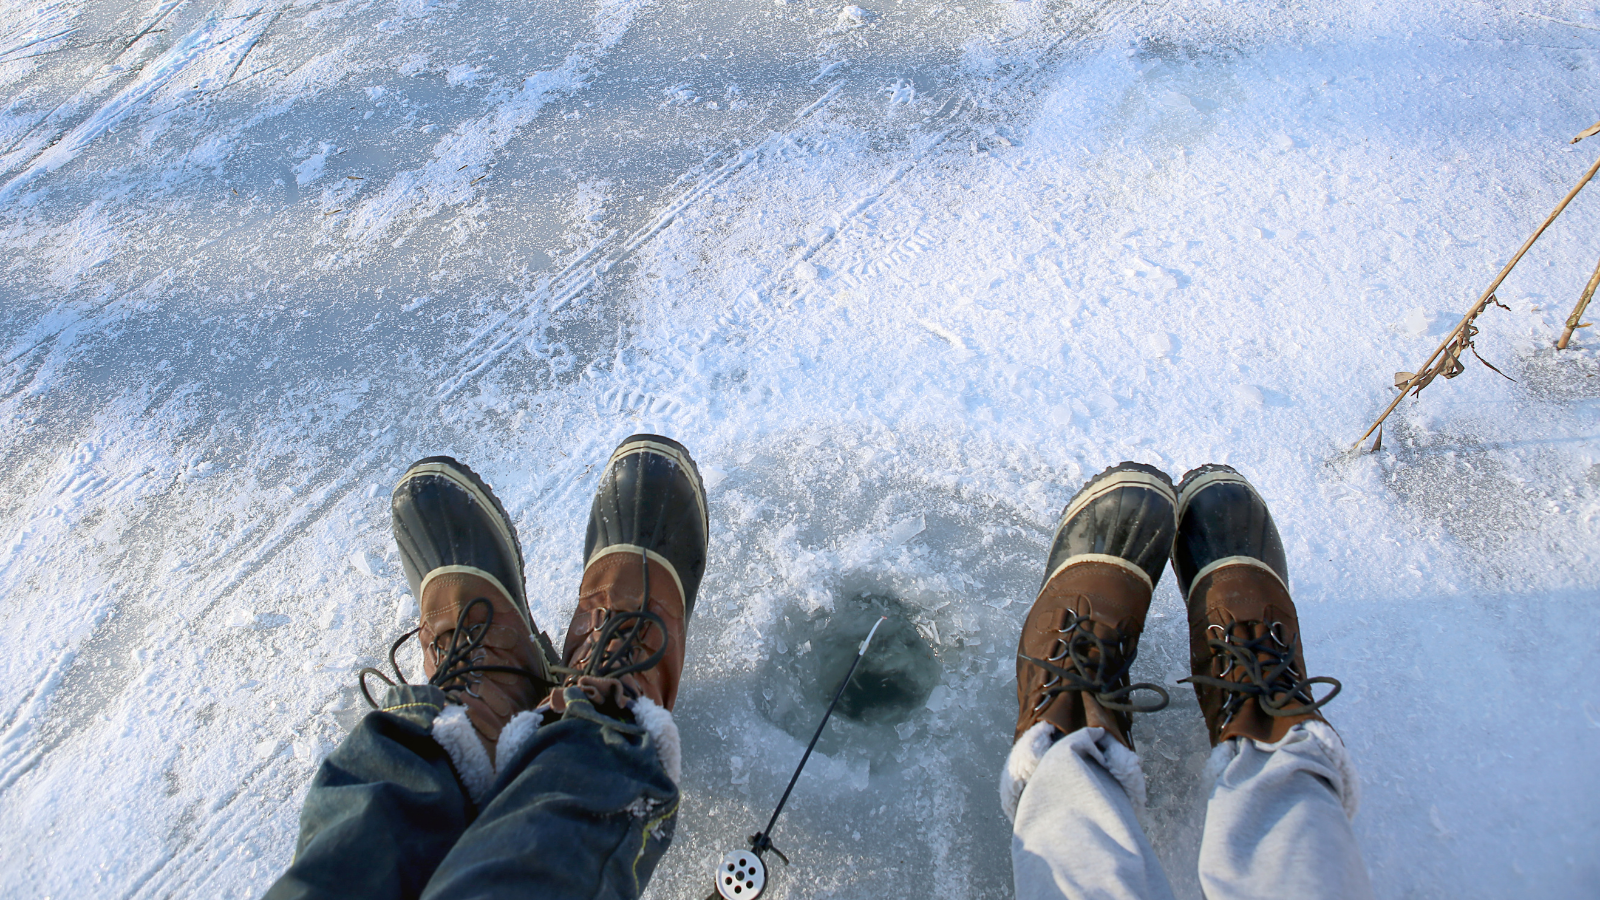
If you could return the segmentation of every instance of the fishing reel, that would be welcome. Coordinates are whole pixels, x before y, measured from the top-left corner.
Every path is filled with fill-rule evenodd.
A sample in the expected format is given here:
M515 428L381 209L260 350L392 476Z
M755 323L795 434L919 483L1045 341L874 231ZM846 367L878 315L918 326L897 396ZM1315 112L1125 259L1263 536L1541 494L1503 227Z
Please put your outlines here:
M770 850L780 858L786 866L789 862L787 856L773 845L767 834L763 832L752 836L750 840L751 849L743 851L731 851L724 856L715 875L716 892L707 900L715 900L719 897L729 900L753 900L762 894L766 886L767 872L762 854Z
M754 900L762 894L766 886L767 874L765 864L759 855L752 851L731 851L724 856L716 874L716 895L724 900Z

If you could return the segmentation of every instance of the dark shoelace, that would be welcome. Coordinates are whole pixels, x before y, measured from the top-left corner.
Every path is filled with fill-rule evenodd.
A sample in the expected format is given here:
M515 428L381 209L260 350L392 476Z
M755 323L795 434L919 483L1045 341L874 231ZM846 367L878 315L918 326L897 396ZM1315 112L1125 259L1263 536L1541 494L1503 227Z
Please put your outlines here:
M531 671L520 667L480 664L486 655L483 645L494 618L493 604L486 598L478 597L466 604L459 612L455 629L451 632L448 644L441 648L436 639L431 647L424 647L424 652L432 648L437 663L435 673L427 683L446 692L464 692L475 697L474 686L482 680L482 673L501 672L521 675L534 682L536 686L551 687L550 682ZM388 656L398 683L377 668L365 667L359 674L360 689L369 704L375 709L382 708L371 696L366 680L369 675L376 677L391 687L407 683L395 656L404 643L420 632L420 627L405 633L392 644ZM484 621L473 625L467 624L472 610L480 604L484 606Z
M1071 691L1089 693L1104 708L1117 711L1148 713L1165 708L1171 699L1161 686L1150 683L1126 684L1137 651L1124 646L1129 642L1119 629L1114 629L1110 641L1094 634L1090 618L1067 609L1067 622L1056 631L1065 637L1058 638L1049 658L1042 660L1019 653L1019 658L1045 670L1050 676L1043 685L1040 699L1034 706L1035 713L1044 708L1060 693ZM1160 698L1143 704L1130 701L1133 693L1140 690L1154 691Z
M1236 621L1227 626L1213 624L1207 627L1207 644L1215 655L1224 658L1223 670L1217 676L1193 675L1179 681L1226 691L1220 725L1225 726L1252 698L1268 716L1278 717L1307 714L1323 707L1341 691L1342 683L1329 676L1306 678L1295 667L1293 647L1284 639L1282 622ZM1332 691L1320 699L1314 697L1311 686L1316 684L1331 684ZM1235 637L1235 631L1248 633L1265 624L1258 637ZM1227 678L1238 668L1243 674L1243 680Z
M641 609L619 611L606 609L603 623L593 636L588 655L580 667L553 667L556 672L567 676L567 684L581 676L616 679L653 668L665 657L669 641L663 640L662 645L644 660L632 661L639 647L646 646L645 641L651 627L657 628L667 637L665 620L645 608L649 601L648 553L641 552L642 583Z

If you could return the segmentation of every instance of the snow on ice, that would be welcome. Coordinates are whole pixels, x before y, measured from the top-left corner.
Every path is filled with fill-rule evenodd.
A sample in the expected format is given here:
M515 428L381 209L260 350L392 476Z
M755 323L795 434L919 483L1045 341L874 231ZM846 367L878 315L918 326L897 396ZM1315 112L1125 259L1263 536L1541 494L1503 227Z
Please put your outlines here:
M258 895L290 859L300 799L317 763L363 712L354 679L417 614L389 547L386 485L415 457L451 452L486 475L518 521L536 618L557 633L572 612L584 521L598 466L618 438L647 429L684 439L708 476L713 542L678 713L684 744L684 808L651 897L703 898L709 864L764 823L819 714L840 646L880 609L895 616L894 678L828 729L774 836L796 864L773 872L773 897L1009 896L1008 834L994 790L1015 720L1012 648L1060 508L1084 478L1124 458L1181 471L1210 460L1239 466L1263 489L1284 531L1310 668L1346 684L1328 711L1366 780L1358 831L1380 896L1591 896L1600 882L1600 649L1600 359L1588 329L1565 354L1549 347L1594 263L1600 187L1580 196L1516 271L1480 322L1477 350L1515 381L1477 365L1400 406L1376 455L1344 452L1488 281L1600 151L1568 140L1593 122L1600 12L1574 0L1535 3L922 2L808 3L443 0L51 2L0 8L0 455L0 600L8 626L0 659L0 892L10 897ZM1184 611L1163 581L1134 675L1172 688L1174 707L1135 724L1150 790L1146 824L1179 893L1193 898L1207 743L1185 676Z

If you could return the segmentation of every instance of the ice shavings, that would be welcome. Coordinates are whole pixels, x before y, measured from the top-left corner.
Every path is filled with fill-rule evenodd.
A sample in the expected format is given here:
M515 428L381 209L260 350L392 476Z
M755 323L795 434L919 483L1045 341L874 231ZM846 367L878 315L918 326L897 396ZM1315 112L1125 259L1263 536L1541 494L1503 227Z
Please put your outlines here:
M1593 778L1536 764L1584 759L1596 709L1533 719L1525 742L1484 742L1504 708L1553 684L1592 683L1600 484L1592 437L1594 351L1548 352L1552 310L1592 265L1593 212L1552 237L1546 267L1521 270L1495 326L1517 386L1463 376L1451 398L1408 403L1378 456L1340 458L1337 442L1422 339L1403 324L1419 302L1448 327L1450 298L1517 240L1567 166L1571 98L1593 92L1569 27L1463 4L1250 7L1074 9L1070 30L1040 3L884 8L876 28L839 30L835 10L737 1L708 16L631 3L550 7L538 22L498 22L468 4L271 6L55 172L42 172L0 212L0 242L14 287L0 321L0 448L6 455L0 587L15 638L0 656L0 828L59 839L7 844L0 886L6 895L260 895L292 855L299 801L319 759L365 710L352 673L381 658L418 615L392 553L383 495L412 459L444 451L471 462L505 500L523 540L533 616L557 638L571 612L593 479L617 440L641 430L688 442L708 485L713 550L694 618L679 706L686 798L652 895L704 897L705 862L764 823L841 672L823 671L841 614L862 594L891 595L937 662L937 687L900 723L831 723L779 829L805 855L780 875L791 896L855 896L863 884L893 884L909 895L998 898L1010 889L1006 831L992 792L1015 726L1014 642L1061 507L1086 477L1123 458L1181 471L1206 460L1237 464L1267 492L1284 534L1311 667L1346 680L1330 713L1370 786L1357 832L1376 878L1397 893L1582 894L1590 882L1570 836L1584 834ZM1191 702L1175 689L1173 709L1135 722L1152 798L1150 831L1180 897L1199 897L1193 870L1208 746ZM183 8L87 89L78 55L39 57L26 85L64 110L5 159L20 166L195 29L210 8ZM370 241L321 211L371 197L446 151L470 188L460 206L412 206ZM576 53L591 63L487 155L443 141L521 95L520 73L554 71ZM1187 674L1185 613L1168 576L1159 586L1135 675L1168 682ZM723 78L742 84L750 118L660 107L663 86L687 84L721 100ZM338 148L303 195L292 169L324 141ZM628 254L586 256L600 227L627 233ZM449 88L452 66L478 66L506 83ZM928 93L888 110L886 84L914 78ZM1437 717L1399 713L1393 697L1432 697ZM246 37L283 9L226 81ZM421 661L411 641L399 661L414 679ZM1489 805L1512 817L1474 826Z
M332 148L330 144L324 142L319 145L318 151L307 157L292 167L295 178L297 184L302 186L314 182L323 176L327 156Z

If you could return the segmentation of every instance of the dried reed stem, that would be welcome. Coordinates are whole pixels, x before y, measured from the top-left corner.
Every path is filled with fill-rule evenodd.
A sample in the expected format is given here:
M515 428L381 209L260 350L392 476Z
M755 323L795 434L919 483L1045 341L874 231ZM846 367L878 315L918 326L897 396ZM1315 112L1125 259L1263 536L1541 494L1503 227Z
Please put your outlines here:
M1503 281L1535 242L1579 193L1600 170L1600 157L1595 162L1541 225L1527 240L1500 272L1469 311L1420 367L1416 370L1419 374L1428 371L1440 354L1446 350L1482 311ZM1357 448L1378 428L1406 396L1407 391L1403 389L1355 444Z
M1569 341L1575 330L1581 327L1587 327L1587 324L1580 324L1580 320L1586 310L1591 299L1600 283L1600 264L1598 264L1581 295L1572 313L1566 321L1564 330L1556 344L1557 349L1567 349Z

